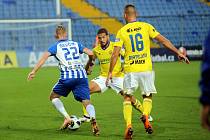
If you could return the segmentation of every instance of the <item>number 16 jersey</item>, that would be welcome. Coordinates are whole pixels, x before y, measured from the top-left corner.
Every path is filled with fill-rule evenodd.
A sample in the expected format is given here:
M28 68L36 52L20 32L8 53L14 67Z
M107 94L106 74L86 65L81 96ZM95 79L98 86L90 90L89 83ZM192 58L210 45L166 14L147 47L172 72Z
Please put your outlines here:
M122 27L118 32L116 37L114 46L121 47L124 45L125 51L125 60L124 69L125 73L130 72L138 72L151 71L152 69L152 63L150 51L150 39L153 38L154 38L159 34L153 26L147 23L143 22L136 22L129 23Z

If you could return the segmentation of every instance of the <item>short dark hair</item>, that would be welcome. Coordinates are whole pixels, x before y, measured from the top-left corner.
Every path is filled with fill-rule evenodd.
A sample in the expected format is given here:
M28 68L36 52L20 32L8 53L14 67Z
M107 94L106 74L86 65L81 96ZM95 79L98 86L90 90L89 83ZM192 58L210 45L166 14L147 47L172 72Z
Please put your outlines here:
M129 8L131 7L132 8L136 9L134 5L130 4L128 4L124 7L124 11L125 11Z
M97 33L97 35L103 33L105 33L106 35L110 35L109 34L108 30L104 28L100 28Z

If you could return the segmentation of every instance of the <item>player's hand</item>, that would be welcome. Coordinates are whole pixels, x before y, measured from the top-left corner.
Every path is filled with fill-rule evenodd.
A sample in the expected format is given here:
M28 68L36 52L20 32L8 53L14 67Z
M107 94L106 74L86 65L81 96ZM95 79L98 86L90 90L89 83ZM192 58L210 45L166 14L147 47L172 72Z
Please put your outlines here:
M112 74L113 73L109 72L105 83L108 88L110 80L112 81Z
M184 55L181 53L179 53L178 56L179 60L182 61L187 62L185 63L190 64L190 62L188 58Z
M93 43L93 47L94 49L97 45L98 46L99 43L98 36L96 36L94 44Z
M89 67L86 71L87 75L91 75L92 71L92 68Z
M210 113L210 105L204 105L203 107L202 105L201 114L201 123L202 127L210 131L210 119L209 121Z
M32 80L35 76L35 72L33 71L31 71L28 75L28 79L27 77L28 81Z

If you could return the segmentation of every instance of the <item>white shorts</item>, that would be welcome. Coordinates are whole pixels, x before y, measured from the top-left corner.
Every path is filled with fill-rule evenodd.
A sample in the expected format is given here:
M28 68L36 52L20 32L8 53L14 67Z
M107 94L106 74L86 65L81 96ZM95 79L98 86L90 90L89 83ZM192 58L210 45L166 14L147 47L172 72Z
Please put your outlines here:
M108 88L105 83L107 78L108 77L99 76L90 81L94 81L100 88L102 93L106 91L109 87L113 89L116 93L118 93L123 90L123 77L112 77L112 81L110 81Z
M155 79L155 75L154 71L149 71L145 72L134 72L125 74L124 81L124 88L127 92L129 94L133 94L134 90L135 91L139 86L142 94L143 95L149 96L151 92L152 93L157 93L154 83Z

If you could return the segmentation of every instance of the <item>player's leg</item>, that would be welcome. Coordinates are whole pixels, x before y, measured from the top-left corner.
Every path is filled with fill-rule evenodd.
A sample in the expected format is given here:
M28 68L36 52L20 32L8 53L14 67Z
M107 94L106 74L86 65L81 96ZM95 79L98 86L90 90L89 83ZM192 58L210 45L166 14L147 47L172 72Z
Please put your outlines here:
M94 136L95 135L99 135L99 129L96 122L95 108L94 107L90 102L90 93L88 85L88 80L84 78L80 78L75 86L73 90L74 98L78 101L82 102L83 106L85 107L87 112L91 119L91 124Z
M131 96L129 95L124 95L123 110L124 117L126 124L126 128L124 136L125 139L131 139L132 137L133 132L132 127L132 109L131 100Z
M60 99L61 96L66 97L67 97L69 93L72 90L70 89L73 82L73 80L62 80L60 79L56 84L53 89L50 95L50 99L53 105L55 106L56 110L58 110L64 117L65 118L63 123L61 127L61 129L66 129L67 127L71 122L71 121L70 117L65 108L61 100ZM69 87L68 89L65 87ZM65 85L66 84L68 85Z
M140 101L133 96L131 96L131 103L134 108L142 114L143 112L143 106ZM123 90L119 92L121 93L120 94L123 96L127 93Z
M110 83L110 87L115 91L117 92L115 93L120 93L121 96L122 94L123 98L126 93L125 89L124 91L123 88L123 82L124 78L122 77L112 77L112 83ZM143 112L143 107L140 101L137 99L132 95L131 98L131 103L134 108L142 114Z
M105 79L106 81L105 77L100 76L96 78L94 78L94 79L90 81L89 85L90 93L91 95L95 93L98 93L106 91L107 88L105 84ZM85 107L83 105L83 117L79 118L81 122L90 122L90 117L87 112Z
M68 125L72 124L71 123L71 120L69 115L66 110L61 100L60 99L61 95L58 94L53 91L52 91L50 95L50 99L52 103L56 109L57 110L61 113L64 117L65 118L63 123L61 127L60 126L61 131L62 129L66 129Z
M112 82L108 85L117 93L118 93L124 97L124 96L126 93L125 89L124 91L123 88L123 82L124 78L122 77L112 77ZM131 98L131 103L134 108L142 114L143 114L143 106L139 100L137 99L132 95ZM149 117L149 121L153 121L153 119L150 115Z
M151 112L152 108L152 94L148 95L150 96L143 95L143 115L149 116Z
M149 117L151 112L152 106L152 94L148 95L150 96L143 95L143 107L144 109L143 114L141 118L141 119L144 124L145 129L147 133L152 134L153 132L152 126L149 121Z
M147 71L149 72L144 72L138 73L139 80L139 84L142 92L143 100L143 114L141 118L141 119L144 124L144 125L146 132L150 134L153 133L152 125L150 123L148 119L150 115L152 108L152 95L153 93L157 93L156 90L154 83L154 72L152 71Z
M101 90L99 86L96 82L92 81L90 81L89 85L90 93L91 95L97 92L100 92ZM88 114L88 112L87 112L85 107L83 105L83 117L79 118L81 122L90 122L90 116Z
M85 108L86 108L86 112L87 111L90 118L91 123L92 127L92 131L95 136L96 134L96 136L100 134L99 132L99 128L96 121L95 108L94 107L90 102L90 100L82 100L82 103Z
M56 93L52 91L50 95L50 99L52 103L59 112L66 118L70 118L69 115L65 109L65 108L61 100L60 99L61 96Z
M143 106L139 100L137 99L135 98L137 97L131 96L131 103L134 108L142 114L143 114ZM148 119L151 123L153 120L153 119L151 115L150 114ZM125 91L121 90L123 91L120 91L120 93L123 97L125 93Z
M124 82L124 88L126 92L125 91L124 97L123 110L124 118L126 122L125 136L124 134L125 139L131 139L132 137L133 132L132 127L132 106L131 99L132 101L133 92L138 88L138 84L133 75L131 74L133 73L127 73L126 75L125 73Z

